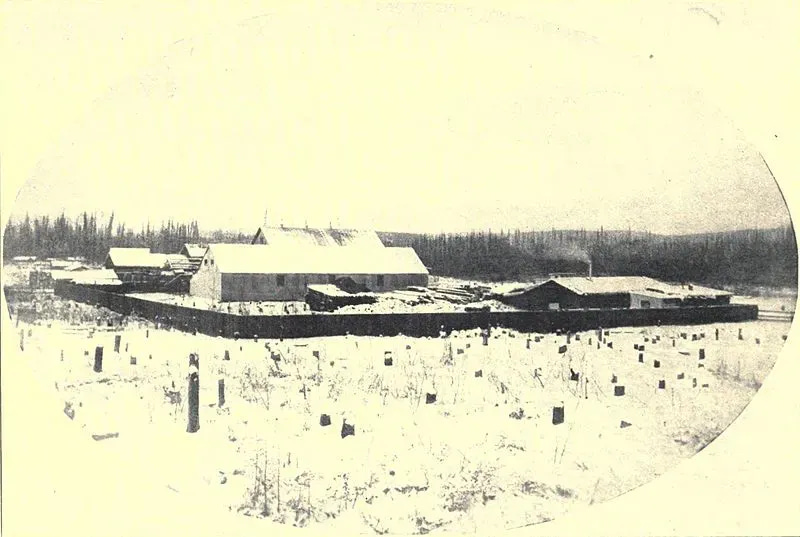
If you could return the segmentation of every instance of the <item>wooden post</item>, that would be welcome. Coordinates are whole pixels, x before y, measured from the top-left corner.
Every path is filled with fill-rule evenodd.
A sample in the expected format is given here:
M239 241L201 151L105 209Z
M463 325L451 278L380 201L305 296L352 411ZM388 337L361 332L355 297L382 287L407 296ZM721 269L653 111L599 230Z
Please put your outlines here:
M276 509L279 514L280 512L280 469L281 463L278 459L276 486L277 484L276 503L277 507Z
M716 328L715 331L715 340L719 341L719 328Z
M94 371L98 373L102 372L103 346L97 346L95 350L94 367Z
M262 480L264 496L264 506L262 512L264 516L269 516L268 502L267 485L267 471L268 457L266 453L265 454L264 466L262 473Z
M224 379L219 379L218 382L218 406L222 408L225 404L225 394Z
M194 433L199 430L199 357L195 354L190 354L189 359L188 394L188 419L187 432Z

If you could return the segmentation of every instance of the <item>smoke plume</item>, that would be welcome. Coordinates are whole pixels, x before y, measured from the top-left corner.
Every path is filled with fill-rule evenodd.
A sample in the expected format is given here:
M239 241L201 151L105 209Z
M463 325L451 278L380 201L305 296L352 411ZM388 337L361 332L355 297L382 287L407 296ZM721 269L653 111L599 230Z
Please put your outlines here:
M548 248L544 254L544 257L548 259L578 261L586 263L590 263L591 259L587 251L575 245L563 245L565 246L560 246Z

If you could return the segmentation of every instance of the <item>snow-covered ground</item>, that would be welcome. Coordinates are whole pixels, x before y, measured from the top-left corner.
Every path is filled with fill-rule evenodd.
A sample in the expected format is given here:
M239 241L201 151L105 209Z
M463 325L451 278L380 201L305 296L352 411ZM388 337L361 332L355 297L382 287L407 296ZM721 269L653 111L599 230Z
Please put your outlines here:
M163 293L132 293L128 295L141 299L199 309L213 310L242 315L282 315L286 314L299 315L322 315L354 313L425 313L466 311L467 304L459 304L439 299L429 303L417 303L412 295L403 298L390 294L379 294L375 303L343 306L332 312L322 312L312 311L306 303L301 301L218 302L202 297ZM494 311L517 311L514 307L506 305L496 300L474 301L468 305L476 307L488 306Z
M706 445L742 411L771 369L790 326L786 323L758 322L680 327L611 329L600 347L596 331L571 335L528 334L496 329L485 347L478 331L459 331L446 338L374 337L332 337L297 340L233 340L155 329L153 325L57 298L35 325L13 320L17 337L23 334L19 365L31 372L39 388L58 404L59 419L119 464L114 477L136 501L182 502L210 516L228 516L268 528L270 523L336 530L343 522L376 533L423 533L431 530L469 532L490 528L510 528L551 519L573 508L609 499L653 478ZM187 434L187 378L190 352L200 356L200 431ZM95 348L103 347L103 372L93 372ZM565 423L553 425L553 406L564 407ZM354 426L355 436L341 437L344 422ZM224 382L225 404L219 405L219 380ZM614 396L615 386L625 386L625 395ZM328 426L320 425L323 413L331 418ZM120 352L114 352L115 337L120 336ZM635 345L644 345L641 363ZM90 322L100 315L106 322Z

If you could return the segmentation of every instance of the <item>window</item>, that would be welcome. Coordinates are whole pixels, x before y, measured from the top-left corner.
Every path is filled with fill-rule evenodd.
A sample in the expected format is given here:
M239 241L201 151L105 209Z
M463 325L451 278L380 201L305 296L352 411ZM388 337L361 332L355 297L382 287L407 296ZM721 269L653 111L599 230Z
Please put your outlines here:
M641 308L644 309L650 309L651 306L650 301L646 301L645 300L641 301Z
M278 274L276 277L277 286L282 287L285 285L285 275L281 274Z
M209 261L207 257L206 259L204 259L203 263L205 264L203 265L208 265L208 261Z
M214 260L212 259L214 258L210 259L210 265L213 266L214 264Z
M384 286L384 275L377 275L377 285L380 287Z

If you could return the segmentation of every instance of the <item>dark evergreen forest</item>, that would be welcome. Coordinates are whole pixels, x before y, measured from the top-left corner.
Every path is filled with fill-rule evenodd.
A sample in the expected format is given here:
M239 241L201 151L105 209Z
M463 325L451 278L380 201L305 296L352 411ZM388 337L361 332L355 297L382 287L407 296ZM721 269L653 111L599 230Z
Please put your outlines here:
M688 281L718 285L737 285L797 286L798 263L795 237L791 225L782 228L755 230L745 230L693 235L663 235L626 231L586 230L510 231L428 235L389 233L382 234L383 241L398 246L411 246L434 274L477 279L502 280L523 280L546 277L550 272L588 274L588 260L592 261L594 275L642 275L670 281Z
M136 231L116 222L113 213L107 222L99 222L95 214L84 213L75 219L69 219L63 214L52 220L46 216L32 219L28 216L16 223L8 222L3 235L3 254L4 260L21 255L36 256L40 258L79 256L98 263L104 260L110 247L149 247L154 253L177 253L185 243L229 242L249 242L251 237L240 234L218 231L202 236L197 222L179 223L171 221L165 222L157 229L148 225Z
M537 231L507 230L454 234L419 234L380 232L380 238L388 245L413 247L433 274L496 281L540 278L555 272L586 274L591 258L595 275L643 275L670 281L688 281L718 285L737 285L796 286L798 261L794 232L791 226L771 229L744 230L692 235L659 235L641 232L597 230L559 230ZM107 221L99 222L96 215L84 213L73 220L62 214L55 219L28 217L6 226L3 237L3 259L21 255L33 255L41 258L80 256L94 262L102 262L111 246L148 247L154 252L175 253L186 243L232 242L248 243L251 235L221 231L201 233L197 222L182 223L167 221L157 228L147 225L136 231L116 222L113 215Z

